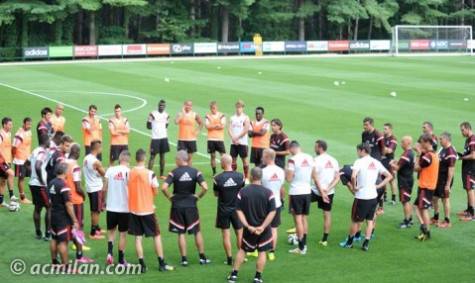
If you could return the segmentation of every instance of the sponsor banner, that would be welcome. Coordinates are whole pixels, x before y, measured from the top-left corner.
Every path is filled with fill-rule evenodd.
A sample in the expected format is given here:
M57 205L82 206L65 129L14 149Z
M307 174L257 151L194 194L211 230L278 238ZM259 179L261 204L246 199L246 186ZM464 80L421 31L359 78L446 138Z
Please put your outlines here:
M74 46L74 57L79 57L77 58L84 57L96 57L98 54L98 47L95 45L88 45L84 46Z
M401 50L409 50L410 46L410 44L409 40L402 40L398 41L398 49Z
M50 46L49 49L49 57L52 58L68 57L72 57L73 55L73 46Z
M475 40L468 40L467 44L467 48L471 49L475 49Z
M285 42L283 41L264 41L263 44L263 52L269 52L267 53L278 52L285 52Z
M370 43L370 50L379 51L386 51L390 50L391 45L391 41L389 40L371 40Z
M331 51L348 51L349 49L349 41L347 40L337 40L335 41L329 41L328 44L328 50Z
M350 48L350 50L361 51L366 51L370 50L370 41L366 40L363 40L359 41L351 41L349 46Z
M210 42L206 43L194 43L194 53L197 54L216 54L217 52L217 43L213 42Z
M170 53L170 44L147 44L146 49L146 51L147 55L169 55Z
M410 49L413 50L429 50L430 48L430 40L411 40L410 43Z
M240 45L239 42L229 42L225 43L223 42L217 44L217 49L218 53L224 54L231 53L239 53L240 49Z
M307 47L306 47L308 52L313 51L320 51L320 52L324 51L328 51L328 41L307 41Z
M122 54L122 45L99 45L98 48L98 56L121 56Z
M146 55L146 45L144 44L129 44L125 45L122 45L122 52L124 56L144 55Z
M26 58L47 58L48 56L48 47L26 47L28 48L23 48L23 57Z
M296 52L306 52L306 42L304 41L286 41L285 44L285 51L289 53Z
M467 41L459 40L452 40L448 42L449 48L450 49L463 49L467 48Z
M171 47L171 53L174 54L193 54L193 45L191 44L172 44Z
M240 53L255 53L256 48L255 47L254 43L250 41L246 42L240 42Z
M448 49L448 41L446 40L431 40L430 44L430 48L433 50L444 50Z

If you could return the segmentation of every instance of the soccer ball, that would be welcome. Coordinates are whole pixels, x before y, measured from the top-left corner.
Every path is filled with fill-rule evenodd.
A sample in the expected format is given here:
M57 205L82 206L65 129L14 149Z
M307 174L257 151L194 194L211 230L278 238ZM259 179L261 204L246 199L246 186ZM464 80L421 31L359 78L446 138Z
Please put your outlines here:
M289 234L288 237L288 243L291 245L297 245L298 243L297 235L295 234Z
M9 207L9 211L12 212L18 212L20 209L20 204L17 202L12 202L14 201L10 202Z

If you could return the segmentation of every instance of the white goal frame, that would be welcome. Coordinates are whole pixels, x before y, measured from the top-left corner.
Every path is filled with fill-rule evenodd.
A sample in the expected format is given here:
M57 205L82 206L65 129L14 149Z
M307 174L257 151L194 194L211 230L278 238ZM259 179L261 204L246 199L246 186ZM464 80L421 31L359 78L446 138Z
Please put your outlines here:
M394 56L398 56L400 52L399 51L399 31L401 28L412 29L410 28L418 29L416 28L427 29L436 29L434 30L443 29L468 29L469 33L469 37L466 42L467 46L466 49L468 49L465 54L472 56L474 55L475 42L473 38L473 31L472 26L466 25L408 25L397 25L392 28L392 39L391 52ZM433 39L438 41L438 37Z

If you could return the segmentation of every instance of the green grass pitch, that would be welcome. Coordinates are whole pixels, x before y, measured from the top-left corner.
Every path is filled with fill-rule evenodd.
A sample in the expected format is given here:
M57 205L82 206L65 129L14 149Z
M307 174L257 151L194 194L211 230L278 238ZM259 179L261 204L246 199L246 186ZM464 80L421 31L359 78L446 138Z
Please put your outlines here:
M15 132L25 116L33 117L35 126L43 106L53 107L56 103L44 99L58 100L76 108L66 107L67 132L81 142L80 123L88 104L97 104L101 115L112 113L114 104L120 103L124 110L135 110L125 114L135 130L131 135L131 151L142 147L148 149L149 139L145 125L147 114L155 108L159 99L164 98L168 104L167 110L173 118L185 99L193 99L195 111L204 116L212 99L218 101L221 110L229 116L237 98L246 102L246 113L252 117L256 106L265 106L267 119L277 117L283 119L285 132L292 138L300 141L305 151L313 154L313 143L318 138L327 139L330 151L342 165L353 162L356 157L355 145L360 141L363 117L370 116L375 118L377 128L381 129L384 122L393 122L397 138L407 134L418 137L423 120L433 121L437 135L446 130L453 134L455 147L461 150L464 141L458 129L458 124L466 119L474 124L475 80L475 60L471 57L361 57L357 58L295 58L254 60L160 61L118 63L106 62L72 64L0 66L0 116L12 116ZM457 167L452 197L454 226L447 230L433 229L433 239L422 244L414 239L419 226L404 230L397 229L403 213L400 205L386 207L386 213L378 221L375 240L371 242L370 251L365 254L358 249L344 250L337 245L347 234L352 197L344 186L338 185L333 213L333 226L327 249L316 245L322 234L322 213L313 205L310 216L309 253L305 256L289 255L285 229L292 226L291 216L284 213L276 261L267 264L263 277L266 282L457 282L474 282L473 264L475 227L473 223L459 223L454 213L466 207L466 196L461 187L460 162ZM10 260L20 257L29 264L50 262L48 243L34 240L31 206L22 206L20 213L11 213L4 209L0 210L0 281L5 282L105 282L124 280L131 282L223 282L230 269L223 264L225 257L222 247L220 231L214 228L216 201L211 191L199 204L207 255L214 261L210 266L200 266L191 236L188 248L191 266L168 273L160 273L155 269L156 259L149 238L144 242L145 259L149 266L148 274L120 278L116 276L14 276L9 271ZM161 193L156 200L158 217L161 226L166 258L172 265L178 265L179 258L176 236L167 231L169 204ZM87 255L104 264L107 246L105 241L88 241L92 249ZM240 282L250 282L254 273L254 260L249 260L240 272ZM204 173L210 186L211 174L207 157L195 156L194 161ZM137 263L131 236L125 254L129 262ZM200 136L199 152L206 153L205 136ZM172 124L169 132L171 141L176 141L176 126ZM167 160L167 170L172 169L174 146ZM86 210L86 232L89 227L89 216ZM101 223L105 228L105 215L101 216ZM336 87L333 81L346 82ZM389 96L392 91L397 92L397 97ZM108 145L108 134L104 136Z

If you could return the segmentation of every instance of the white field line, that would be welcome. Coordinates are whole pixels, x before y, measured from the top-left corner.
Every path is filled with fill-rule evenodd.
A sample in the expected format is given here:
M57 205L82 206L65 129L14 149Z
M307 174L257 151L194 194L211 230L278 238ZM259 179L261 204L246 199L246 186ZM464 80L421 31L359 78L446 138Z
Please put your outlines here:
M344 58L359 57L363 58L374 57L390 57L395 55L388 53L376 53L352 54L324 53L326 54L275 55L266 55L262 56L246 55L241 56L237 55L229 56L206 56L184 57L158 57L136 58L120 58L108 59L103 57L100 59L72 60L42 61L11 62L9 63L0 63L0 67L5 66L30 65L43 65L66 64L94 64L103 63L126 62L158 62L162 61L166 62L183 61L205 61L228 60L262 60L271 59L320 58ZM470 54L458 53L432 53L410 53L406 54L402 53L394 57L423 57L432 56L436 57L457 56L470 56Z
M55 99L27 90L23 89L7 84L0 82L0 86L2 86L27 94L50 101L55 103L59 103L69 108L85 114L89 113L85 110L73 105L63 102L59 100ZM131 128L131 131L135 132L144 136L151 138L150 134L141 130L133 128ZM206 154L199 152L196 153L196 154L205 158L209 159L210 157ZM108 119L101 116L98 117L103 120L108 121ZM176 143L170 142L169 143L173 146L177 147Z
M192 162L193 166L196 165L208 165L210 164L208 160L207 162ZM177 165L174 163L167 163L166 162L165 167L173 167ZM159 167L159 164L154 164L154 167ZM217 163L218 161L219 157L218 159L217 157Z

